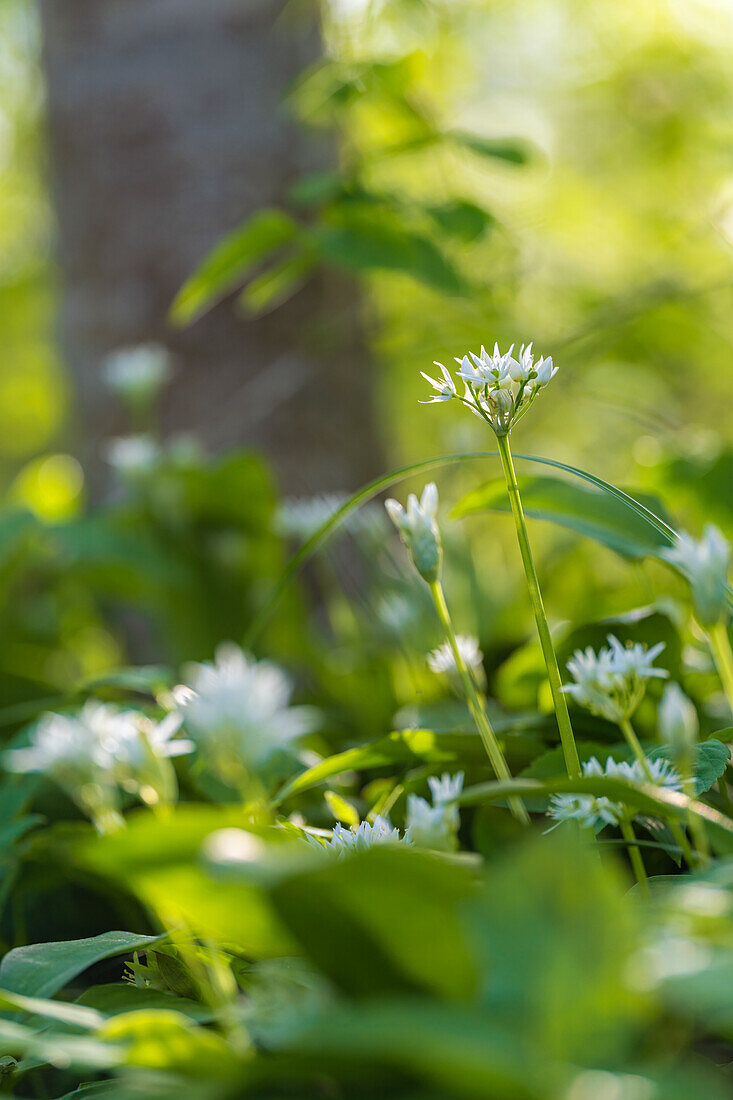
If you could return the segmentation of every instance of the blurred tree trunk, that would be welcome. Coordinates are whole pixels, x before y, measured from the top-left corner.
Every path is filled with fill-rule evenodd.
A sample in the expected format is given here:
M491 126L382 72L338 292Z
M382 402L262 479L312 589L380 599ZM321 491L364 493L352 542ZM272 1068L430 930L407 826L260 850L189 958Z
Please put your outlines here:
M278 203L296 177L327 164L331 151L288 120L280 101L290 81L318 57L319 41L312 8L308 25L280 0L41 0L53 182L58 215L63 292L61 338L79 390L82 447L98 487L104 441L120 429L119 412L100 379L100 360L112 348L152 340L167 342L178 358L178 374L163 400L163 430L193 431L213 450L239 445L260 447L272 458L285 491L301 493L355 487L380 467L369 374L354 289L338 277L320 276L276 312L254 321L239 317L230 300L183 333L171 333L164 317L178 287L217 240L260 206Z

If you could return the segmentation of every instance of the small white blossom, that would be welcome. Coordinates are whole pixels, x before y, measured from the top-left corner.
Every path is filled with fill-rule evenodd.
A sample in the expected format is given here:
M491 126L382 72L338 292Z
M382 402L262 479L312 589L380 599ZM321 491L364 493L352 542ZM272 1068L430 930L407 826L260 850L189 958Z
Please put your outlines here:
M418 403L437 403L449 400L457 395L456 386L450 374L443 364L434 361L435 366L439 367L442 374L442 380L437 380L428 375L424 372L420 372L422 376L437 392L427 400Z
M128 400L135 403L152 401L171 376L172 370L170 353L165 346L158 344L146 344L117 350L107 357L103 369L104 377L109 387Z
M646 689L646 681L651 678L666 678L669 674L667 670L653 667L652 663L665 647L663 642L648 649L640 643L624 646L612 635L608 635L609 647L604 647L597 653L589 646L585 651L577 650L566 666L576 682L564 686L562 690L573 697L576 702L593 713L617 724L631 716L641 701Z
M457 635L456 639L461 657L468 668L473 669L481 669L483 665L483 655L479 647L478 641L474 636L466 635ZM449 643L445 642L434 650L428 656L427 661L429 669L437 674L457 671L453 652Z
M256 661L234 645L226 644L218 647L214 662L192 665L188 671L189 684L176 691L175 697L187 731L194 740L202 756L225 778L258 769L275 751L313 729L316 715L312 708L289 706L292 689L291 681L278 666L266 660Z
M531 344L521 346L518 353L514 356L514 344L503 354L496 343L492 354L482 347L479 356L472 352L455 361L460 365L456 375L465 383L464 396L459 396L455 383L443 364L436 363L442 374L442 381L420 372L437 392L425 403L442 402L456 398L469 408L473 413L489 423L498 436L506 435L527 410L540 390L548 384L557 371L551 358L541 357L535 362Z
M433 482L425 486L419 501L415 494L409 494L406 510L398 501L391 498L385 501L385 509L395 525L403 542L407 547L417 570L427 583L433 583L439 578L442 559L442 551L439 528L437 524L438 490Z
M464 781L464 772L460 772L452 776L448 773L444 773L441 777L428 777L428 783L434 804L441 805L452 801L459 797L463 789Z
M727 607L726 592L727 578L731 560L731 547L720 530L714 524L707 524L704 529L702 539L696 540L687 533L682 533L673 547L661 550L661 556L683 573L690 585L696 614L701 624L706 627L714 625L721 619Z
M614 801L608 797L585 794L562 793L551 796L546 814L558 823L568 820L576 820L582 827L595 829L608 825L618 825L621 821L630 819L634 814L623 803ZM668 760L661 758L646 761L646 770L637 759L632 763L625 761L618 762L608 757L604 766L594 757L582 765L583 776L618 779L635 786L642 786L650 782L649 773L653 784L671 790L681 790L681 779Z

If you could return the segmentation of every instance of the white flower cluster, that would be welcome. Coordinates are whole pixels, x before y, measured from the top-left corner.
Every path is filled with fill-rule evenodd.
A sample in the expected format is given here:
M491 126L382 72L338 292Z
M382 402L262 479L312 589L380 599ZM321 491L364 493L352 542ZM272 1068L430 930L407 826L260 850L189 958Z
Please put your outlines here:
M333 493L306 497L287 498L281 503L276 519L276 526L279 533L285 537L305 541L317 532L326 522L330 520L349 499L346 494ZM355 534L375 532L384 535L383 514L376 506L367 504L349 513L341 523L341 528Z
M306 840L311 846L320 850L325 847L334 850L341 855L349 852L364 851L378 845L386 844L409 843L407 836L401 837L398 829L385 817L377 815L372 823L365 821L356 828L346 828L339 823L334 828L330 839L321 841L311 834L306 834Z
M595 829L608 825L617 825L633 816L626 806L605 796L567 793L554 795L550 798L547 814L559 824L568 820L574 820L583 827ZM605 766L594 757L582 765L583 777L597 777L618 779L633 785L649 784L649 777L639 761L629 762L618 762L608 757ZM653 783L660 787L680 791L682 784L681 778L667 759L659 758L654 760L647 760L647 767Z
M453 802L462 792L465 774L461 772L452 777L446 773L441 777L429 777L428 782L432 797L432 804L425 799L414 794L409 795L407 801L406 826L406 837L409 842L421 847L442 851L454 851L457 847L457 835L460 824L460 816L458 808Z
M461 658L469 669L476 670L482 669L483 663L483 655L478 643L478 639L470 635L457 635L456 640ZM457 672L453 651L449 643L445 642L427 655L427 661L429 669L436 674Z
M174 738L181 725L181 717L172 713L156 724L138 711L124 710L89 700L77 715L49 714L43 717L32 733L30 747L8 751L4 756L5 765L12 771L43 773L64 789L77 805L96 820L112 817L118 810L118 788L137 794L147 802L167 800L175 793L175 781L167 762L169 758L193 751L193 742Z
M176 689L174 695L186 729L193 738L204 759L223 780L237 785L268 761L274 752L313 729L317 716L313 707L289 706L293 687L286 674L276 665L266 660L256 661L232 643L218 646L214 662L192 665L188 671L188 683Z
M698 541L686 533L682 533L673 547L661 551L661 556L683 573L690 585L696 614L701 624L707 627L715 625L723 617L727 605L726 594L727 578L731 560L731 547L720 530L713 523L704 527L703 537Z
M652 667L652 662L666 648L663 642L649 648L639 643L624 645L613 635L608 635L609 647L604 647L597 653L589 646L585 651L577 650L566 666L576 682L564 686L562 690L573 697L576 702L593 713L617 724L631 717L644 696L647 680L651 678L667 678L669 674L665 669Z
M373 823L361 822L357 828L346 828L339 823L334 828L329 840L321 840L311 834L306 834L307 843L318 849L328 848L342 855L348 852L361 851L383 844L399 844L414 845L441 851L454 851L457 846L456 838L460 822L458 808L451 803L461 794L465 775L461 772L453 777L446 773L441 777L429 777L428 782L432 797L432 805L427 800L413 794L408 796L404 836L385 816L377 815Z
M551 380L557 372L551 357L541 357L535 362L531 344L522 346L515 356L513 344L506 353L502 353L496 343L492 354L482 346L479 356L472 352L456 360L460 368L456 373L465 385L462 397L458 392L455 381L443 364L436 362L443 379L435 379L421 371L436 393L423 403L445 402L455 398L463 403L476 415L490 424L497 436L507 435L511 429L526 412L538 394Z
M395 499L390 498L385 501L385 507L410 553L416 569L427 583L431 584L439 579L442 561L442 549L439 529L436 520L439 500L437 487L433 482L424 487L419 501L415 494L409 494L406 509Z

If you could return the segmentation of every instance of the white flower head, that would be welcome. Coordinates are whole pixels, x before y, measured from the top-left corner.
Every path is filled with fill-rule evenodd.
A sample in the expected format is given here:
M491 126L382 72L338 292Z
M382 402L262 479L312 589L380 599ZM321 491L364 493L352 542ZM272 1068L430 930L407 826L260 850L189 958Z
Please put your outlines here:
M218 646L214 662L192 665L188 671L187 690L177 690L175 696L185 727L201 753L223 777L256 770L276 751L313 729L316 716L313 708L289 706L292 689L291 681L278 666L266 660L256 661L232 643Z
M445 642L428 654L427 661L429 669L436 674L457 672L456 665L453 651L449 643ZM478 643L478 639L470 635L457 635L456 640L461 658L469 669L481 669L483 665L483 655Z
M634 816L634 811L623 804L607 797L588 794L563 793L550 796L547 814L559 824L567 820L575 820L584 828L598 829L606 825L617 825ZM651 782L657 786L672 790L681 790L681 778L667 759L646 760L646 768L637 759L632 763L625 761L618 762L609 756L604 766L597 758L593 757L582 765L582 776L617 779L635 786L642 786Z
M334 828L330 839L323 843L309 837L309 842L314 846L331 848L341 855L352 852L365 851L376 846L410 843L407 837L400 837L399 829L392 826L390 821L385 817L377 815L372 823L365 821L361 822L357 828L346 828L339 823Z
M690 584L696 615L702 625L708 627L716 624L724 615L727 605L726 592L727 578L731 560L731 546L719 529L714 524L707 524L699 541L686 533L682 533L673 547L661 550L661 556L682 572Z
M457 398L476 415L488 422L498 436L506 435L528 409L541 389L547 385L557 372L551 357L541 357L535 362L531 344L521 346L518 353L514 354L514 344L503 354L496 343L491 354L483 347L478 355L472 352L456 360L459 366L457 375L465 384L463 397L458 394L455 383L442 363L436 363L442 374L442 381L421 372L437 393L423 403L442 402Z
M409 551L416 569L429 585L439 579L442 561L442 549L439 529L437 524L438 494L437 486L432 482L425 486L419 500L415 494L409 494L406 509L397 501L391 498L385 501L385 509L397 528L401 538Z
M106 449L106 460L121 476L129 478L135 478L153 471L160 462L163 456L163 450L152 436L144 434L113 438L108 443Z
M459 797L463 789L464 781L464 772L461 771L452 776L448 773L444 773L441 777L432 776L428 778L428 783L435 806L451 802Z
M593 713L615 723L620 723L632 715L644 696L647 680L651 678L666 678L669 674L667 670L654 667L652 663L665 647L663 642L648 649L640 643L622 645L616 637L608 635L609 645L596 652L589 646L585 651L577 650L566 665L575 682L564 686L562 690L573 697L576 702Z
M658 711L659 732L662 739L668 746L674 759L678 761L688 759L697 741L699 732L699 720L695 706L676 683L669 683L665 687Z
M103 374L108 386L129 401L135 403L152 401L172 375L171 355L165 346L153 343L119 349L108 356L103 367Z

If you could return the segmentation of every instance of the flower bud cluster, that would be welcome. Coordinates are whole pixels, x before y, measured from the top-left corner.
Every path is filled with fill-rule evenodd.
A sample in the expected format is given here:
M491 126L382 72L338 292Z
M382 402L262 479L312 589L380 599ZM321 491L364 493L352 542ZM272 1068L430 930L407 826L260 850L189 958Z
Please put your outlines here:
M489 423L497 436L505 436L530 407L537 395L551 380L557 372L551 357L541 357L535 362L531 343L522 346L515 356L513 345L503 354L496 343L491 354L482 346L479 356L472 352L456 360L460 369L455 373L465 386L463 395L459 394L455 381L442 363L434 363L440 369L442 377L437 379L420 372L436 392L425 403L445 402L455 398L463 403L477 416Z
M665 647L663 642L648 649L640 643L623 646L615 636L608 635L609 646L601 648L597 654L590 646L585 651L577 650L566 666L576 682L564 686L562 690L573 697L576 702L594 714L617 724L630 718L643 698L649 678L668 678L668 670L653 667L652 663Z

